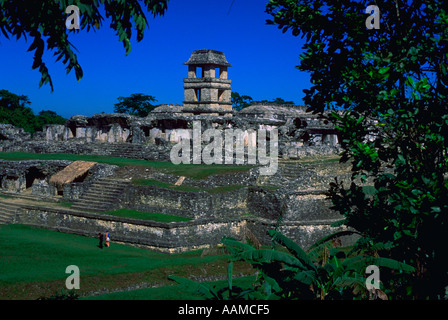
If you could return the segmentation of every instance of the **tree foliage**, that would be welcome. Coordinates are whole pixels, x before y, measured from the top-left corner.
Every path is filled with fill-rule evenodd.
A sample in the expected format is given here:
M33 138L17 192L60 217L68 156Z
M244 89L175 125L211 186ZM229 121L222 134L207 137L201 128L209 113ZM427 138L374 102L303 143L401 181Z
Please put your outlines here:
M43 128L44 125L51 124L56 124L63 125L66 123L67 119L59 115L55 112L50 110L41 110L37 116L36 115L37 128Z
M251 105L256 104L266 104L287 105L291 105L296 104L292 101L287 101L282 98L277 97L277 98L270 100L263 100L255 101L251 96L245 95L241 95L237 92L232 92L231 95L232 106L235 110L239 111Z
M30 107L31 103L30 99L24 95L19 95L9 92L8 90L2 89L0 92L0 123L7 123L22 128L29 133L33 133L37 131L41 131L44 125L49 124L64 124L67 120L53 111L47 110L42 111L36 116Z
M332 244L331 237L325 237L318 241L306 251L288 237L275 230L270 230L269 233L274 243L281 245L286 251L276 247L259 249L247 244L228 238L222 240L235 259L247 261L260 271L259 281L266 298L271 299L275 298L280 299L364 299L368 297L369 293L366 287L366 269L370 264L406 273L413 271L413 267L395 260L371 255L356 253L352 251L348 253ZM335 237L344 235L348 232L344 232L331 235Z
M334 238L353 233L352 231L339 232L323 238L314 243L307 252L292 240L276 230L269 230L269 235L272 239L273 247L257 248L247 243L230 238L223 238L222 242L225 246L226 250L231 253L231 260L236 261L241 260L250 263L259 272L253 285L246 287L237 287L232 284L232 270L233 262L229 262L227 287L217 290L210 285L179 277L170 277L170 279L184 285L186 289L201 295L210 300L255 299L264 300L293 299L336 300L343 299L364 299L371 298L373 294L380 294L382 299L388 299L384 291L389 292L388 288L377 288L369 291L366 286L366 268L370 265L374 265L394 271L405 273L412 272L415 268L395 260L357 252L353 250L349 252L340 248L334 247L331 241Z
M114 108L114 112L119 113L123 113L137 116L141 117L145 117L157 106L151 103L157 101L155 97L153 96L140 93L135 93L127 97L118 97L119 102L115 104Z
M286 105L293 105L295 104L294 101L287 101L282 98L278 97L277 98L270 100L264 100L254 101L253 104L257 103L266 104Z
M144 38L144 32L148 24L144 9L145 8L155 16L163 15L167 9L168 0L123 1L109 0L69 0L47 1L23 0L0 0L0 34L9 39L14 36L17 40L23 37L32 43L27 51L34 51L34 57L31 69L38 69L41 74L41 79L39 85L49 84L53 91L53 83L48 68L43 59L44 50L53 51L56 61L62 60L68 75L73 69L78 81L83 77L83 71L75 53L76 49L69 40L69 35L77 32L95 30L102 28L106 18L110 19L110 27L115 31L118 38L122 42L127 54L131 52L131 37L135 29L137 42ZM73 29L69 30L66 26L67 15L65 11L69 5L78 5L81 18L80 30Z
M232 92L231 94L231 98L232 106L235 110L239 111L251 105L253 98L247 95L241 95L237 92Z
M409 295L414 298L441 298L448 283L448 253L443 240L448 231L448 184L444 177L448 170L448 2L439 0L405 1L375 1L381 12L380 30L367 30L365 23L367 2L355 0L320 0L314 1L270 0L265 11L273 17L268 23L276 25L284 32L291 31L294 36L300 36L305 39L298 69L310 73L312 87L305 92L304 101L313 111L334 110L330 118L339 130L341 144L343 148L342 161L350 161L352 165L352 181L348 187L337 181L331 185L329 194L336 209L344 215L346 224L355 228L363 234L362 243L393 243L392 255L397 259L413 265L416 270L411 278L398 281L405 285L402 297ZM373 193L364 187L368 181L373 187Z

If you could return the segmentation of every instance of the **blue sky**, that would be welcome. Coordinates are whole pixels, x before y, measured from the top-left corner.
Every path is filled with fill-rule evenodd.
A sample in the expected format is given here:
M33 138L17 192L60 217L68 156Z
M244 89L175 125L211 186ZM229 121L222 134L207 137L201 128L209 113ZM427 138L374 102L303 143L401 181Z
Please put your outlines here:
M31 107L36 114L42 110L53 110L65 117L81 114L90 116L96 113L112 112L118 96L128 96L133 93L142 93L155 96L160 104L183 104L183 78L187 78L187 66L183 65L194 50L207 48L224 52L228 61L234 66L228 69L233 91L252 96L255 100L272 99L279 97L302 105L303 89L310 87L308 74L299 71L294 67L299 64L302 43L300 37L293 37L290 32L283 34L277 27L264 23L270 17L264 12L267 0L235 0L231 7L232 0L170 0L165 17L149 18L150 22L143 41L137 43L134 38L131 52L127 57L123 47L106 20L101 31L84 31L70 35L71 41L79 51L78 58L84 72L82 80L78 83L73 71L67 75L63 64L55 61L52 52L45 51L44 58L54 82L54 93L47 84L39 89L40 72L31 69L34 52L26 52L30 44L21 39L17 41L0 37L0 89L6 89L14 93L28 96L32 102Z

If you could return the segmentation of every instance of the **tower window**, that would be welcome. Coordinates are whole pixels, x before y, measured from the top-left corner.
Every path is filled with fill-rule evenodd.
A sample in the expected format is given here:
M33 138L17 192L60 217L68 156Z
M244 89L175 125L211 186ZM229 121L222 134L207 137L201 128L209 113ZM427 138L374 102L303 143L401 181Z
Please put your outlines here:
M195 101L201 101L201 89L195 89Z

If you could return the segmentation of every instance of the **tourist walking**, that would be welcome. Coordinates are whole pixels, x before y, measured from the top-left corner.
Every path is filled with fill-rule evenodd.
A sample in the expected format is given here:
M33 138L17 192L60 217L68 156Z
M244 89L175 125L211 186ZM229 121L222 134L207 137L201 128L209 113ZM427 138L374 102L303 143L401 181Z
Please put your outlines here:
M103 233L99 233L98 235L99 241L99 245L98 245L101 250L103 247L103 243L104 237Z
M106 232L106 240L105 244L107 248L108 247L110 246L110 234L108 230Z

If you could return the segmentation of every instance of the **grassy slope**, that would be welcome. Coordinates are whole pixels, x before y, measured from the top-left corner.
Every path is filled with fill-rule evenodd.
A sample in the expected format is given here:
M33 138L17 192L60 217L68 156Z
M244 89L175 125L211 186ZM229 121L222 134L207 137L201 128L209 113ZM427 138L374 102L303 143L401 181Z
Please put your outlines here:
M112 233L112 243L110 248L98 249L98 239L68 234L22 225L0 225L0 299L35 299L41 296L49 296L65 287L65 280L70 275L65 273L66 267L70 265L79 266L81 278L81 295L97 290L121 288L144 282L149 283L169 283L166 279L170 275L177 275L187 277L192 275L207 276L220 274L225 276L228 256L222 255L213 255L201 257L200 251L171 255L114 243Z
M91 161L108 164L122 166L130 165L135 166L142 166L155 168L173 174L181 176L185 176L196 179L202 179L214 174L219 174L233 172L246 171L254 167L252 166L230 165L205 165L183 164L175 165L170 162L164 161L150 161L138 159L129 159L123 158L92 155L58 154L43 154L16 152L10 153L0 153L0 159L17 161L22 160L67 160L74 161L78 160L87 161Z
M189 221L193 219L189 218L178 216L160 213L152 213L134 210L128 209L119 209L111 211L103 212L101 213L115 216L122 217L137 219L148 220L162 222L168 222Z

